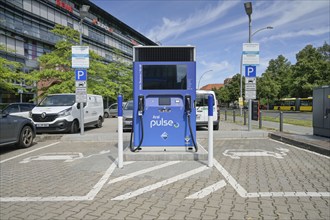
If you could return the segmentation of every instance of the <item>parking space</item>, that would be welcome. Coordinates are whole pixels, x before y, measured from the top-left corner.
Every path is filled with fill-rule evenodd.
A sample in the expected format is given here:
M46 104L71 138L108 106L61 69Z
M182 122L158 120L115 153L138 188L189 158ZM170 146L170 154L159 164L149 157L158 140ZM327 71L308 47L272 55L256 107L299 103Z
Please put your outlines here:
M84 218L117 219L129 218L138 219L198 218L211 219L254 219L258 218L273 219L329 219L330 189L330 173L328 169L330 162L328 157L306 151L268 139L227 139L214 142L214 167L210 168L203 161L125 161L123 169L118 169L115 162L117 155L116 143L95 142L91 143L73 142L53 142L27 149L19 154L1 156L0 203L0 214L6 218L15 218L34 219L43 214L46 219L56 218L61 219L71 218L78 219ZM201 145L206 146L208 140L200 140Z

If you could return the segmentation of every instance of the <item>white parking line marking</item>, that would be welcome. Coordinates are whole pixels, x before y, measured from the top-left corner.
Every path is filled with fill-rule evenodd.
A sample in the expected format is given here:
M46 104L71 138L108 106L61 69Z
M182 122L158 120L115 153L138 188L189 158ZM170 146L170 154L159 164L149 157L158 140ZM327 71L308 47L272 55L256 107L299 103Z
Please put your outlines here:
M25 155L36 151L50 147L59 143L61 142L56 142L51 144L50 144L43 147L38 148L27 152L21 154L7 159L0 161L0 164L11 160Z
M92 189L87 195L83 196L63 196L43 197L0 197L0 202L38 202L42 201L55 202L60 201L58 202L67 201L82 201L93 200L98 193L109 178L112 173L116 167L117 160L110 165L110 166L100 180L96 183Z
M330 197L330 192L265 192L247 193L247 192L224 168L220 165L216 159L214 159L214 165L225 178L229 183L237 192L240 196L244 198L265 197Z
M203 198L216 191L226 186L226 182L223 180L222 180L218 182L199 191L185 198L188 199L199 199Z
M187 172L176 176L166 180L147 186L139 189L135 191L124 194L125 195L118 196L110 200L125 200L142 194L148 192L175 182L185 178L187 178L191 176L201 172L208 169L208 167L207 166L203 166L198 168Z
M283 142L272 139L270 139L270 140L280 144L288 146L294 148L298 150L304 151L315 155L320 156L325 158L330 159L330 157L326 155L325 155L312 151L302 148L297 147Z
M239 184L238 183L224 168L220 165L216 159L213 160L214 164L214 165L224 177L229 183L237 192L241 197L245 197L245 196L247 193L247 191Z
M170 162L156 166L142 170L125 175L109 181L108 184L112 184L121 181L126 180L130 178L132 178L139 175L143 174L159 169L172 165L179 163L181 161L172 161Z

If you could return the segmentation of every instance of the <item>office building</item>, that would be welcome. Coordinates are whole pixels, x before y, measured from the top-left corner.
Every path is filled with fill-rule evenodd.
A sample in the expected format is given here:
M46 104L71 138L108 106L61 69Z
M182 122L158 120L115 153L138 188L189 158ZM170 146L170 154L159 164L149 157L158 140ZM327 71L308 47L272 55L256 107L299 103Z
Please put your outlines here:
M116 61L115 51L119 50L121 55L119 59L124 62L131 63L132 61L133 51L132 47L135 45L157 45L155 43L91 2L87 0L0 0L0 43L7 48L7 51L0 51L0 56L10 60L19 62L24 64L23 72L28 73L34 69L38 68L37 58L43 54L51 52L57 42L63 38L50 32L57 24L67 26L79 31L80 14L79 11L82 5L90 5L88 16L83 20L82 27L82 38L83 44L87 44L91 50L103 57L106 62ZM20 89L19 96L0 89L0 103L5 103L30 100L35 96L34 92L24 92ZM30 89L30 87L20 82L12 82L19 83L23 87Z

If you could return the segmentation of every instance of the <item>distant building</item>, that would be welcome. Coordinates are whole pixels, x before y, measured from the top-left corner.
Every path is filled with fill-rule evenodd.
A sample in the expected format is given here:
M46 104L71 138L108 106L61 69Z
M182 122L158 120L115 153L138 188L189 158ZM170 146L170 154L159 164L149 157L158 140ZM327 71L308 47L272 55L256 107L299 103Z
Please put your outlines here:
M133 59L133 46L138 45L157 45L157 44L127 25L88 0L0 0L0 43L6 47L7 51L0 51L0 56L6 59L19 62L24 65L23 71L28 73L35 69L39 68L38 57L53 50L55 43L63 38L51 32L57 23L79 31L80 14L79 11L82 5L90 5L87 17L83 19L82 28L82 38L83 44L87 44L92 51L103 57L105 62L112 62L118 60L128 63L131 63ZM20 101L20 96L0 89L0 103L7 103ZM23 102L27 102L35 97L35 92L24 92L20 94ZM12 82L28 89L33 89L36 85L28 87L24 82ZM121 52L119 57L115 56L118 49Z
M208 84L200 88L200 90L206 90L219 89L225 85L223 84Z

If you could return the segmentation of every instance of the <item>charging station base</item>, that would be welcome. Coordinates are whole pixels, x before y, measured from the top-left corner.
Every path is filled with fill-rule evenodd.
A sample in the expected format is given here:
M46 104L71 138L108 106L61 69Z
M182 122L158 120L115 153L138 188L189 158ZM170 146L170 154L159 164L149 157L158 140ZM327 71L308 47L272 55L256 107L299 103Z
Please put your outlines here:
M158 147L160 146L154 147L142 147L141 151L131 152L128 146L124 152L124 161L173 161L177 160L182 161L207 161L208 159L208 153L203 146L199 145L198 150L198 152L195 152L195 150L190 150L185 147L174 147L172 146L168 147L164 146Z

